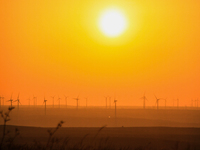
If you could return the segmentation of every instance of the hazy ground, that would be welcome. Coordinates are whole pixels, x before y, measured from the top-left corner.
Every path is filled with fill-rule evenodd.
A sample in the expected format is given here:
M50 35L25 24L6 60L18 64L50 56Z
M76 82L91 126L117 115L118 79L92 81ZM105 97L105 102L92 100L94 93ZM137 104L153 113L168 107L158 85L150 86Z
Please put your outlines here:
M52 106L48 106L46 112L46 116L45 113L44 106L38 106L37 108L33 107L25 106L21 106L18 110L17 107L10 113L11 121L8 122L9 125L25 126L46 127L54 127L58 122L62 120L65 122L64 127L100 127L106 125L109 127L122 127L120 126L129 127L153 127L157 126L178 127L200 127L200 110L196 109L197 110L181 109L162 109L158 110L154 109L117 109L117 119L115 119L115 109L95 108L81 108L77 110L76 108L52 108ZM1 108L1 110L7 111L7 107ZM0 119L0 124L3 124L3 119Z
M50 127L56 127L58 123L62 120L64 121L63 127L58 130L55 135L62 143L65 138L69 139L69 145L74 145L78 144L82 141L85 146L91 144L96 146L103 145L108 145L114 147L125 147L147 149L152 149L156 148L173 150L184 149L190 150L195 149L200 149L200 109L175 109L169 108L165 109L163 108L158 110L150 108L146 109L127 109L117 108L117 117L115 120L115 110L111 109L88 107L90 108L79 108L78 111L75 107L65 108L52 108L52 106L48 106L45 114L44 106L32 107L26 106L22 106L18 109L17 107L11 111L10 116L11 120L9 122L7 128L10 132L9 136L13 138L16 125L20 132L20 137L17 137L14 142L17 144L26 144L24 143L32 144L36 141L45 145L49 135L47 131ZM105 125L107 126L97 135L99 128ZM2 136L3 129L0 125L0 139ZM2 110L6 113L8 105L0 110ZM0 123L2 126L3 120L1 117Z

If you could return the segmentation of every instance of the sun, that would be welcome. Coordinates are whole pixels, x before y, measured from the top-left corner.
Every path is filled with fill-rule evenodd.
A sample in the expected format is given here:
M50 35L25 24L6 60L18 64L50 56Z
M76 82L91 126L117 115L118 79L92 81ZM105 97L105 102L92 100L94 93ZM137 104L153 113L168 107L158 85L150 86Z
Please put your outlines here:
M109 9L105 11L101 14L101 15L98 23L99 27L103 34L104 33L106 36L111 37L116 37L120 35L126 30L127 26L127 21L125 17L121 11L116 9Z

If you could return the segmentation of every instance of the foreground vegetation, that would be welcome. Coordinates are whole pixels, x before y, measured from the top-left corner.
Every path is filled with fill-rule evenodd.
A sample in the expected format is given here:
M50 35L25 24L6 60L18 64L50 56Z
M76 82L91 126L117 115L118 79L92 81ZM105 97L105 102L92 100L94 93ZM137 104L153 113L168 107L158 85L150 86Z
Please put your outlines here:
M55 133L61 128L64 123L64 121L60 121L55 128L47 130L48 138L47 138L45 143L42 143L42 142L38 140L34 140L32 144L24 143L22 144L15 142L17 139L21 138L20 130L17 128L15 128L14 133L14 135L9 134L14 131L11 131L7 130L7 122L10 121L10 114L14 107L9 107L7 112L4 113L3 111L0 112L1 118L2 116L4 122L3 127L3 132L0 145L0 150L108 150L112 149L125 150L133 150L131 149L138 150L158 150L156 149L163 150L193 150L198 149L188 143L187 144L184 148L179 146L179 142L177 142L170 148L166 148L164 147L160 148L156 148L151 145L151 143L145 144L139 147L135 148L129 147L128 145L125 147L116 147L115 143L113 143L109 142L109 137L105 138L101 138L97 135L101 134L101 132L106 126L101 127L92 138L88 143L87 138L89 134L87 134L80 139L82 140L77 140L75 144L70 142L70 137L62 138L58 138Z

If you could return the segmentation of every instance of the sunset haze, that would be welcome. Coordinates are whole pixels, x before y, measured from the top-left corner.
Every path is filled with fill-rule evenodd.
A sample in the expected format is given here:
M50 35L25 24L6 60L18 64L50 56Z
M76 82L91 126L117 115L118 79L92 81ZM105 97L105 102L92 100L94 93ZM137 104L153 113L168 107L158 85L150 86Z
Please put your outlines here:
M52 105L52 100L51 96L56 95L62 97L61 104L65 105L64 95L69 96L68 103L70 105L76 106L76 102L73 98L80 96L80 106L85 106L85 97L88 97L88 106L105 106L105 100L104 96L112 96L112 106L114 106L114 97L118 100L117 106L143 106L143 101L141 98L145 93L148 100L145 106L155 106L156 101L154 94L159 97L168 99L167 105L173 106L173 100L178 98L181 106L191 106L191 100L199 98L200 82L200 15L200 2L196 0L186 0L178 1L166 0L162 1L158 0L145 1L134 0L118 1L104 0L99 1L87 0L83 1L61 0L15 0L0 0L0 96L4 96L5 100L4 104L9 105L10 103L5 101L10 99L11 93L15 101L19 92L22 105L28 105L28 97L32 99L34 94L38 99L38 105L42 105L45 94L47 105ZM122 11L127 20L127 28L121 35L114 37L109 37L102 33L98 25L98 21L102 13L109 8L116 8ZM164 100L159 105L164 106ZM55 103L58 103L56 98Z

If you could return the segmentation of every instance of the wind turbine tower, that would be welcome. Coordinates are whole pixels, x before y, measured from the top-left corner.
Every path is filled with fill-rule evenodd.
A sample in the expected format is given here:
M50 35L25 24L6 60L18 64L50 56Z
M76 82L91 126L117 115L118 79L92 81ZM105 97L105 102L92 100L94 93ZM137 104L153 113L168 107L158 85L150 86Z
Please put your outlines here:
M13 103L12 95L11 93L11 97L10 100L7 100L11 102L11 108L12 106L12 101Z
M4 97L1 97L2 101L2 105L4 105Z
M60 102L61 98L58 96L59 107L60 109Z
M47 99L46 101L44 96L44 102L42 103L45 103L45 116L46 114L46 105Z
M117 101L118 100L114 99L115 107L115 119L116 117L116 105Z
M53 99L53 109L54 107L54 99L55 95L50 97Z
M78 95L77 98L73 98L77 101L77 108L78 110L78 105L79 97Z
M145 110L145 103L147 99L145 95L145 92L143 97L140 98L143 99L143 107Z
M157 109L158 111L159 107L159 102L161 99L162 98L157 98L156 95L154 95L156 99Z
M67 107L67 98L69 97L64 95L65 97L66 109Z
M33 101L35 107L37 104L37 97L33 95Z
M19 108L19 104L21 104L20 100L19 99L19 93L17 99L18 100L13 101L18 103L18 110Z
M165 110L167 106L167 98L163 99L165 100Z

